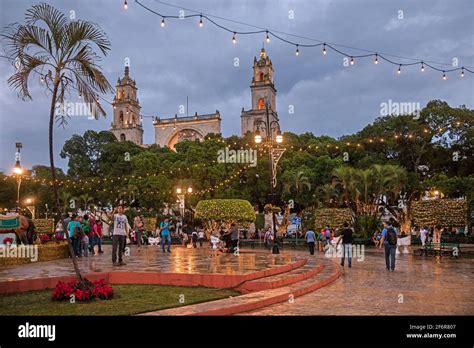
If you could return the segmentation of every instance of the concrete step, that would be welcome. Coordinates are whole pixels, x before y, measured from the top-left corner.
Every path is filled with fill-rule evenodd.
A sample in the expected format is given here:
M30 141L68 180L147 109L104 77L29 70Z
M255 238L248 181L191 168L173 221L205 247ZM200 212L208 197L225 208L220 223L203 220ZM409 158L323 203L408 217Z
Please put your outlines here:
M320 272L324 268L324 264L319 261L317 262L315 258L308 258L307 263L303 266L287 272L250 281L244 283L235 289L241 293L246 294L252 292L276 288L285 286L299 282L309 278Z
M253 292L244 295L198 304L170 309L144 313L139 315L160 316L169 316L173 315L180 316L215 316L234 315L250 311L283 302L290 301L297 297L321 288L338 279L341 274L338 265L330 260L319 260L324 266L322 270L311 277L295 283L281 287Z

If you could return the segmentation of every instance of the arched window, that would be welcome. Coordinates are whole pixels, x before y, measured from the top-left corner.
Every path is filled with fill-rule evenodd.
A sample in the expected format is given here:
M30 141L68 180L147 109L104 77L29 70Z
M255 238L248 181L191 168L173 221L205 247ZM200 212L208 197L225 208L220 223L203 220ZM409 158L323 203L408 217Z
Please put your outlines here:
M126 137L125 134L121 133L123 134L120 134L120 141L126 141Z
M119 118L119 123L122 124L124 123L123 111L120 111Z
M258 101L258 110L261 110L265 108L265 103L263 98L259 98Z

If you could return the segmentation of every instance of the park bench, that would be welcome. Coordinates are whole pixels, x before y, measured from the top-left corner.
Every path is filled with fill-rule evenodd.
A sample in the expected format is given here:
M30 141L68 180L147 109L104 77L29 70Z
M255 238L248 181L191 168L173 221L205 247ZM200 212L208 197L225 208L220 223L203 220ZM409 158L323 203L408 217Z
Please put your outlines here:
M458 257L460 252L460 247L459 243L450 243L443 242L439 243L431 243L427 244L423 247L415 250L415 254L424 255L437 255L442 256L448 254L453 256Z

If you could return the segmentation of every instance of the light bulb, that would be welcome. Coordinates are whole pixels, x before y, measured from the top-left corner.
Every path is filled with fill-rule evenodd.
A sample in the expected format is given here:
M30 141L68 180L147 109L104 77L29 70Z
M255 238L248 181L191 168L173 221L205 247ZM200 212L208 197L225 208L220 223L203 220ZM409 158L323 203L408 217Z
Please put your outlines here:
M326 45L327 44L323 44L323 55L326 55L327 54Z
M233 44L237 43L236 42L236 36L235 38L236 33L234 32L232 40Z
M269 43L270 42L270 38L267 30L266 33L266 42Z
M422 61L421 72L424 72L425 68L424 69L424 64Z
M352 57L351 56L350 65L354 65L355 61L354 63L354 58Z
M378 59L378 55L376 53L375 57L374 64L378 64L379 63Z
M128 4L127 0L125 0L124 3L124 9L127 10L128 8Z
M299 54L299 47L300 46L296 45L296 52L295 53L297 57Z
M165 21L164 18L162 18L161 25L162 29L165 25Z
M443 71L443 80L447 80L447 74L446 76L445 71Z
M202 29L203 25L202 16L201 14L200 19L199 25Z
M464 76L464 69L462 66L461 73L461 78L465 77Z
M397 75L398 73L400 76L401 72L401 65L399 65L399 67L397 71Z

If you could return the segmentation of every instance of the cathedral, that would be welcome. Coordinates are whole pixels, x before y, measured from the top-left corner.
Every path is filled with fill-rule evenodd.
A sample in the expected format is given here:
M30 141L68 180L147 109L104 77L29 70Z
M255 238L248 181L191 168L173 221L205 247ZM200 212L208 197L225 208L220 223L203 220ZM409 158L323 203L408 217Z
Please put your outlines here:
M261 127L262 121L266 122L266 109L268 108L270 122L279 120L276 110L276 91L273 79L273 64L262 47L258 61L254 56L253 75L251 86L251 109L246 111L242 107L241 118L241 135L258 130L265 132ZM131 141L138 145L143 145L143 127L140 112L141 108L137 94L136 82L130 76L129 67L127 66L124 73L124 77L117 80L116 92L113 102L113 121L111 125L111 131L119 141ZM217 109L215 113L205 114L195 114L191 116L181 117L176 116L166 118L154 117L153 121L155 136L155 144L173 149L176 144L184 140L204 139L207 134L216 133L221 133L221 115Z

